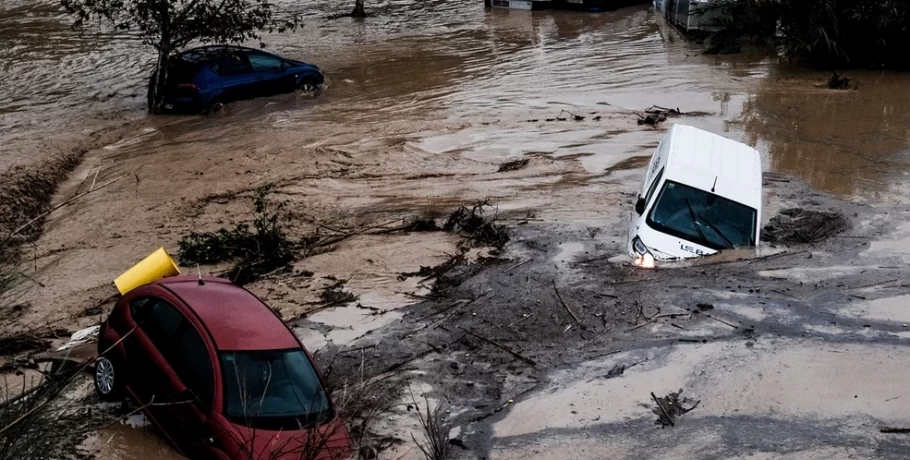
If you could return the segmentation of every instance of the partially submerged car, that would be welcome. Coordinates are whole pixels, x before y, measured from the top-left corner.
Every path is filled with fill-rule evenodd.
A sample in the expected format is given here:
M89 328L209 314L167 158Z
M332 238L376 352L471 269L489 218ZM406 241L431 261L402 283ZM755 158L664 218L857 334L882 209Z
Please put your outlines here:
M762 200L761 160L758 152L749 146L690 126L674 125L658 146L645 173L632 214L629 229L628 250L639 265L653 266L654 260L664 261L709 255L724 249L755 246L759 243Z
M97 392L103 400L115 401L127 396L134 400L175 447L190 458L220 459L341 459L350 457L351 447L349 435L337 414L311 357L295 335L273 311L248 291L219 278L178 276L166 278L131 290L118 301L109 317L101 324L94 380Z
M317 66L278 56L261 50L232 46L206 46L182 52L171 58L166 75L165 92L161 109L168 111L190 113L204 113L218 111L224 104L240 100L293 92L299 90L312 91L324 82L324 77ZM153 72L149 82L148 103L152 105L152 89L157 79L157 72Z

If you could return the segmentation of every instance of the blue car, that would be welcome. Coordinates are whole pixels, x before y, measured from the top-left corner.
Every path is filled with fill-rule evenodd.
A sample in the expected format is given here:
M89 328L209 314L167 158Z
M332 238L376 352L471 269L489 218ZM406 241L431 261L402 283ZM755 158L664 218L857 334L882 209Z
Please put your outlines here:
M212 113L218 111L223 105L234 101L302 90L313 91L324 82L324 77L317 66L285 58L256 49L230 46L206 46L185 51L172 57L169 63L161 112ZM157 71L150 77L148 97L149 109L152 105L152 89L157 77Z

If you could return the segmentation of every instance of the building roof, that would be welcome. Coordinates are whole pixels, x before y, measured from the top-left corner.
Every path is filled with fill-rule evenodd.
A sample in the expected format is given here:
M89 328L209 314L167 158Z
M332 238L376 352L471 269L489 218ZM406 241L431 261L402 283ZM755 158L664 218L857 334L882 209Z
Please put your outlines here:
M220 278L210 277L203 277L204 284L200 285L198 277L188 276L179 276L161 279L157 282L181 298L188 307L193 310L205 325L219 350L268 350L298 348L300 345L296 338L279 318L263 302L246 290Z
M759 152L749 146L703 130L684 125L674 125L671 130L669 151L665 175L669 179L707 191L714 189L714 193L756 209L761 208L762 179L761 160Z

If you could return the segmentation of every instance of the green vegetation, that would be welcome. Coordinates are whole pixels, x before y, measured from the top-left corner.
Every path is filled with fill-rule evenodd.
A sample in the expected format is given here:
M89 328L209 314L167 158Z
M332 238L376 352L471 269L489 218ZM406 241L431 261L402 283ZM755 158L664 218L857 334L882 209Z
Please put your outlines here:
M772 47L782 55L815 66L830 68L854 67L904 69L910 68L910 1L904 0L720 0L715 7L725 9L727 13L721 23L724 29L710 38L711 51L719 53L735 51L745 43Z
M233 267L226 275L236 283L242 285L268 272L287 266L294 259L293 244L286 236L281 225L286 219L283 203L273 203L267 199L272 188L270 184L259 188L255 192L253 200L253 214L252 231L248 223L241 223L230 229L222 228L215 232L193 232L183 237L179 243L179 257L181 262L207 264L229 261L234 261Z

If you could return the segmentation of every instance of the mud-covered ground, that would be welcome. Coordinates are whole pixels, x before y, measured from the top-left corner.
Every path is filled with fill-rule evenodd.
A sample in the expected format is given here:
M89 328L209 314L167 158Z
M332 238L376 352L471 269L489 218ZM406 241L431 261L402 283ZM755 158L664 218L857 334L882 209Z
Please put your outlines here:
M440 300L409 307L403 319L349 345L352 349L366 347L366 366L374 376L397 364L437 400L447 404L467 450L455 449L467 458L906 458L910 447L900 435L880 433L881 428L906 426L910 420L903 382L907 377L905 352L910 332L906 254L893 250L908 234L889 222L902 221L908 209L849 205L812 191L799 182L766 182L768 205L837 209L849 216L852 229L816 246L777 247L763 255L733 254L708 258L688 266L636 269L612 256L623 251L622 225L596 228L532 223L515 227L515 237L504 253L509 260L488 265ZM661 396L680 389L700 405L666 429L656 425L651 391ZM360 367L361 354L342 354L335 362ZM615 366L625 366L625 373L608 378Z
M0 76L54 75L55 60L37 60L41 35L72 46L68 53L79 73L46 83L50 90L0 88L0 124L6 165L36 164L55 152L79 147L85 158L60 186L52 201L59 204L97 184L105 187L51 213L36 240L20 248L27 289L2 319L6 332L44 328L51 348L109 311L115 276L161 245L175 255L181 236L249 221L253 190L269 182L290 216L284 227L291 238L357 233L320 254L295 259L291 270L272 273L247 286L294 324L304 342L335 375L361 375L397 383L404 393L373 429L403 442L381 453L384 458L419 458L410 434L416 427L407 387L448 408L460 446L454 451L465 458L906 458L904 435L880 433L881 427L909 428L905 345L910 338L907 276L906 173L910 148L908 82L904 75L856 71L859 90L836 91L823 88L827 75L786 66L764 56L704 56L644 6L598 15L552 12L485 11L474 1L376 3L378 15L363 22L309 15L301 32L265 38L272 50L317 63L331 81L319 96L288 95L237 103L213 117L144 117L141 98L129 96L145 77L138 69L117 77L116 95L105 94L90 71L97 61L133 68L140 56L130 42L102 49L68 32L65 19L45 2L16 1L0 10L0 40L9 40ZM689 265L634 269L625 255L626 224L644 164L671 122L685 122L754 145L762 152L765 177L764 223L786 207L839 212L851 222L849 230L817 244L721 254ZM501 251L477 246L439 282L413 273L445 263L464 239L450 232L384 233L367 230L417 216L439 216L488 197L513 238ZM139 416L92 434L81 450L103 459L176 457ZM651 392L660 397L680 389L699 406L667 428L657 426ZM656 128L638 125L636 112L654 104L677 107L688 114ZM327 288L355 295L356 301L337 304L323 296ZM527 159L520 169L499 171L504 163ZM220 273L225 266L201 266L202 273ZM561 110L586 117L573 122ZM118 128L90 136L113 123Z

